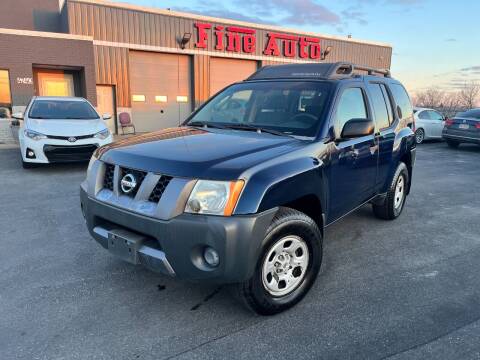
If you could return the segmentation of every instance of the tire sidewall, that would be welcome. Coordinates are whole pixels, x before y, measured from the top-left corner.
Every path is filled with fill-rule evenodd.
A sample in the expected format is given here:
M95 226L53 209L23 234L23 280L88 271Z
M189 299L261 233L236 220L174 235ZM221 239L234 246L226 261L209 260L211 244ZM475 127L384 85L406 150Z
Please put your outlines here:
M276 313L279 312L296 304L304 297L315 281L321 265L322 259L322 239L319 230L304 220L293 218L282 223L270 231L265 238L265 244L256 266L254 274L251 280L251 290L256 302L263 307L270 310L264 314ZM304 279L293 291L288 294L282 296L276 297L267 292L263 284L262 276L263 264L270 249L276 242L288 235L295 235L301 237L305 242L308 248L309 254L309 262Z
M415 142L418 144L420 144L424 142L425 138L425 132L424 130L420 128L421 129L417 129L415 133ZM418 141L417 134L422 134L421 139L422 140Z
M392 202L391 200L392 212L395 218L401 215L406 203L409 183L409 177L408 170L405 164L401 163L397 169L391 189L392 193ZM404 187L403 200L401 206L397 209L395 206L395 191L397 184L398 180L400 176L404 176Z

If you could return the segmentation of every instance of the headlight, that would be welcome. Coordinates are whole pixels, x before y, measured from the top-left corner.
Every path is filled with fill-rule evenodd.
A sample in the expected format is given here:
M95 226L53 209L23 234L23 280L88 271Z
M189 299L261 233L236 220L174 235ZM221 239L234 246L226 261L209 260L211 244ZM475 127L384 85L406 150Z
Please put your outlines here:
M94 135L95 138L98 138L102 140L106 139L110 134L110 131L107 129L105 129L99 132Z
M31 139L36 140L46 139L48 137L45 135L32 130L29 130L25 129L24 131L24 135Z
M95 155L96 154L93 154L89 162L87 169L87 179L88 177L88 176L94 163L97 159Z
M191 193L185 208L185 212L190 213L231 216L237 203L239 197L244 185L244 180L232 181L233 182L224 181L220 181L198 180Z

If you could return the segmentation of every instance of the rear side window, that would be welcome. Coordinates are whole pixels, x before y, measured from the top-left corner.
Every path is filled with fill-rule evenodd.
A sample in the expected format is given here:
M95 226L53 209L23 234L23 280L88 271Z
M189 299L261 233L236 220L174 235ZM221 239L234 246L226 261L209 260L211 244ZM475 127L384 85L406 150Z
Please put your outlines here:
M376 123L379 129L384 129L390 126L391 120L391 114L389 111L386 101L384 94L381 87L381 84L377 84L373 83L374 84L369 84L369 89L371 96L371 102L374 110Z
M391 84L390 87L392 93L395 101L400 111L398 114L401 119L410 118L413 114L413 108L409 97L405 89L402 85L396 84Z
M343 92L341 96L337 107L335 120L336 122L338 134L335 135L339 136L343 128L344 124L348 121L352 119L364 119L368 118L363 92L361 88L348 88Z

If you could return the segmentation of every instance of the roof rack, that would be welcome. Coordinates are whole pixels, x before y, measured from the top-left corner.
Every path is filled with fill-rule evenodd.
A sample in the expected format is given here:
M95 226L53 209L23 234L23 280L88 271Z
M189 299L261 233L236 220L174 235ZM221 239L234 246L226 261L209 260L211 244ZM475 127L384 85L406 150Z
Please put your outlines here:
M308 78L331 79L338 79L347 78L359 75L356 71L362 71L367 72L368 75L381 75L385 77L391 77L390 71L386 69L378 69L346 62L339 62L335 63L312 63L265 66L258 70L248 78L246 80L274 79L283 78Z

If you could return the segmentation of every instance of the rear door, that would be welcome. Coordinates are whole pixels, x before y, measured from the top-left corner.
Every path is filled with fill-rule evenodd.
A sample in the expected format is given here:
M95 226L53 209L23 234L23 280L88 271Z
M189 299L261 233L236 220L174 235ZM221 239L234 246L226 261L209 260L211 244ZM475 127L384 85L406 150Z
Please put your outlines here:
M329 208L329 222L334 221L371 198L375 191L378 155L375 136L371 135L349 140L339 140L344 124L351 119L371 118L371 111L367 99L365 88L361 84L356 86L344 88L339 95L333 119L333 123L336 141L335 148L331 154Z
M389 166L391 162L395 138L394 121L393 108L390 96L385 84L377 82L368 82L368 89L375 118L376 128L375 136L378 148L378 166L376 180L376 189L380 189L387 179Z

